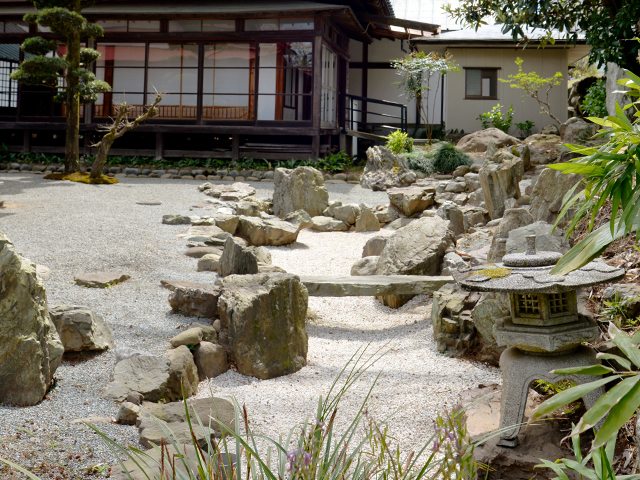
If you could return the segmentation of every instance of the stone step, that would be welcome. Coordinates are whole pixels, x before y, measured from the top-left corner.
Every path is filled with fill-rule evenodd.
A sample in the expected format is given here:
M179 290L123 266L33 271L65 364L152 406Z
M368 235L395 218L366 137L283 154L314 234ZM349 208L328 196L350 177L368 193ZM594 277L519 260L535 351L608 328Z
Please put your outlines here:
M310 296L323 296L332 297L355 296L396 295L421 294L430 294L447 283L453 283L454 279L450 276L419 276L397 275L373 275L371 276L300 276L301 282L306 286Z

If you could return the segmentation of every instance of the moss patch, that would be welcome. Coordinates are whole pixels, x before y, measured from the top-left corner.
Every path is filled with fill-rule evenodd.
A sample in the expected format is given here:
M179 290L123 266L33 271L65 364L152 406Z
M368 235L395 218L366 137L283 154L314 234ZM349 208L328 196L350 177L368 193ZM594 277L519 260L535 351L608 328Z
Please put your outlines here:
M45 176L44 179L59 180L68 180L70 181L88 184L115 184L119 183L117 179L103 175L102 174L99 178L93 179L90 178L89 174L80 173L76 172L71 174L57 173L51 173Z
M511 269L504 267L499 267L497 268L490 268L477 271L472 274L475 275L481 275L489 277L493 279L500 278L508 277L511 273Z

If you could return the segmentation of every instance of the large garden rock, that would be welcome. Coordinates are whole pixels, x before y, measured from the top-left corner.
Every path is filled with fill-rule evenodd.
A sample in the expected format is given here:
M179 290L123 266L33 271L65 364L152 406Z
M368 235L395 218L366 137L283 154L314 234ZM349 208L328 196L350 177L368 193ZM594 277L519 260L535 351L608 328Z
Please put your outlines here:
M379 256L366 256L356 261L352 267L350 273L353 276L366 276L375 275Z
M210 318L216 318L218 312L217 305L220 292L220 288L216 286L184 281L161 281L162 285L172 291L169 295L169 303L174 312L180 312L185 315Z
M547 251L558 252L563 254L568 252L571 248L570 242L565 239L565 232L558 228L553 231L553 225L541 221L510 231L506 244L506 254L526 252L527 248L526 236L536 235L536 249L539 251Z
M264 379L272 378L295 372L305 366L308 346L308 339L305 323L308 301L308 292L298 277L290 274L275 273L226 277L223 281L223 291L219 301L220 318L223 330L228 330L227 343L240 373Z
M374 208L374 212L378 220L382 224L388 224L400 218L400 214L396 208L390 204L388 205L379 205Z
M433 328L434 339L437 343L439 353L445 353L451 357L457 358L465 355L469 349L477 344L478 340L473 322L471 318L471 311L479 298L479 294L472 294L463 290L455 282L443 286L433 294L433 301L431 313Z
M633 283L628 284L618 284L607 287L603 293L602 300L604 302L613 302L617 300L628 319L634 319L640 316L640 285ZM640 430L637 434L640 435Z
M340 202L334 202L322 213L326 216L332 217L345 223L350 225L354 225L358 216L360 215L360 206L352 204L344 205Z
M340 220L330 217L321 216L317 216L312 218L312 229L323 232L347 231L349 227L347 224Z
M449 228L453 233L457 237L465 232L464 219L464 214L460 207L456 204L450 201L446 201L437 209L436 215L450 223Z
M360 215L357 217L355 226L356 232L362 232L379 231L381 226L377 218L372 209L366 206L362 205Z
M505 209L505 201L512 198L517 200L521 195L519 184L524 172L523 167L523 160L507 152L502 151L498 154L486 159L481 168L479 174L485 201L486 207L493 219L502 217Z
M483 293L480 300L473 309L472 314L473 323L481 339L483 345L480 354L480 360L498 366L500 356L505 347L499 347L496 340L495 331L496 320L510 316L510 304L508 294L502 293Z
M282 218L297 210L305 210L311 217L322 215L328 204L328 192L321 172L311 167L298 167L293 170L281 168L275 169L273 206L274 214Z
M511 231L530 224L534 222L533 218L526 208L505 209L504 215L494 232L490 249L486 259L490 263L495 263L500 262L502 258L506 253L506 246L507 240Z
M433 204L435 196L435 188L431 186L411 186L413 187L397 188L388 189L387 193L391 204L393 205L405 215L410 216L416 213L421 213Z
M209 196L217 198L224 201L235 201L237 202L248 197L255 195L256 190L248 184L237 182L232 184L216 184L206 183L198 187L200 191Z
M24 405L34 405L43 399L53 380L54 373L61 362L64 348L54 325L49 316L45 288L37 277L35 264L19 255L7 237L0 231L0 403L8 403Z
M106 389L106 396L120 402L124 401L131 392L137 392L143 395L144 399L151 402L156 402L162 399L169 400L170 394L168 387L170 360L165 357L159 357L148 355L136 355L119 361L114 368L111 376L111 380Z
M163 441L170 446L172 441L176 441L180 444L192 445L193 440L187 419L184 402L178 401L164 404L156 404L145 401L142 405L142 413L137 421L140 437L140 443L147 448L151 448L153 444L160 446ZM206 452L209 442L222 436L222 429L216 419L233 432L235 415L233 405L227 400L213 397L197 399L187 403L190 417L198 445ZM173 432L173 438L167 439L166 430ZM176 470L180 466L181 461L176 462ZM202 424L204 428L199 427L198 418ZM162 423L164 428L158 425L158 421Z
M208 378L214 378L226 372L229 368L227 356L225 349L220 345L207 342L202 342L194 348L194 359L200 380L204 380Z
M246 217L242 216L236 233L250 244L256 246L271 245L275 246L288 244L296 242L301 226L276 218L263 219L256 217Z
M489 144L493 142L498 148L513 145L517 145L519 142L517 138L511 136L496 128L489 128L466 135L458 142L457 147L460 150L467 153L472 152L485 152L487 149Z
M436 275L440 273L441 263L446 252L454 250L456 241L449 222L436 216L417 219L390 236L379 258L376 271L376 275ZM401 296L393 296L377 297L382 303L396 309L411 299L412 295L403 295Z
M97 314L87 307L70 305L59 305L53 307L49 310L50 316L54 324L66 351L99 350L105 350L111 348L115 348L115 344L112 331L101 316Z
M362 257L373 256L379 256L382 252L387 243L388 237L384 236L375 236L367 240L363 249Z
M198 327L191 327L186 330L175 336L170 340L170 344L175 348L181 346L198 345L203 339L204 334L202 329Z
M297 210L297 211L290 213L284 217L284 220L292 224L298 228L298 229L311 228L313 223L310 215L306 211L302 210Z
M415 173L410 170L406 158L402 156L393 154L390 150L382 146L374 146L367 149L367 161L363 175L360 178L360 185L364 188L368 188L375 191L386 190L393 187L400 187L407 186L413 183L416 179Z
M545 168L539 176L532 190L530 210L535 221L542 221L554 224L562 208L562 202L565 195L582 177L576 174L563 174L562 172L548 168ZM573 193L579 193L578 189Z
M584 145L598 130L598 125L591 123L589 123L583 119L578 117L572 117L564 123L560 125L559 132L563 143L574 144L580 144Z
M168 400L179 400L183 398L184 391L184 398L189 398L197 393L199 380L197 367L194 362L193 355L187 346L182 345L167 352L167 356L170 362L169 369L169 377L167 382L168 394Z
M229 275L238 274L254 274L258 273L258 261L256 255L250 249L239 244L232 238L228 238L225 245L218 267L218 272L221 277L225 277Z

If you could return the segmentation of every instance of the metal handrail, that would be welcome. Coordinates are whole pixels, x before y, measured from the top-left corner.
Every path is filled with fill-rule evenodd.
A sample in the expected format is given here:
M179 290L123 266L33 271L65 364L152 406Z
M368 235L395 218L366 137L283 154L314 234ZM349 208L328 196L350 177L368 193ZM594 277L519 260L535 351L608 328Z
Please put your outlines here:
M357 128L361 125L375 125L366 121L366 116L371 115L379 116L385 118L396 119L400 121L400 130L407 133L407 106L402 104L385 100L376 99L348 94L344 94L345 120L345 127L349 127L350 130L354 130L354 124ZM367 108L368 103L383 105L389 107L395 107L400 109L399 116L369 111ZM354 113L361 113L365 115L365 120L354 120ZM385 128L390 130L394 130L397 128L388 125L374 124L380 128ZM354 101L358 101L362 102L361 106L354 106Z

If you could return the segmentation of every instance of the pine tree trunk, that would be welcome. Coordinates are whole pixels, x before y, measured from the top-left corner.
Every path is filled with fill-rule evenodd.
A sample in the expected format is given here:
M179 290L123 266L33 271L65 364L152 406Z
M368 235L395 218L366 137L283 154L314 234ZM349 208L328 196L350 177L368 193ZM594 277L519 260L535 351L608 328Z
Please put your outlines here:
M79 33L74 33L73 36L68 38L67 45L67 54L66 58L69 65L66 74L66 128L65 151L65 173L71 173L79 171L79 110L80 106L78 101L79 79L81 39ZM74 5L76 12L81 13L80 0L75 0Z
M99 178L102 174L104 166L108 157L108 153L111 147L115 140L112 138L112 134L106 134L100 142L100 146L95 159L92 165L90 174L90 178L93 179Z

